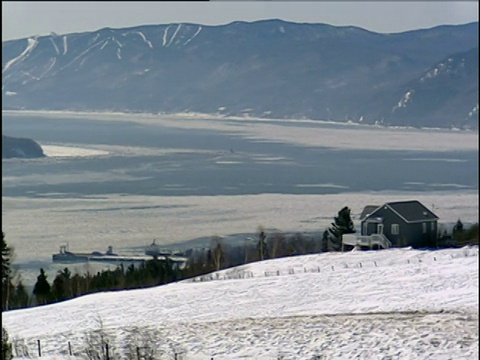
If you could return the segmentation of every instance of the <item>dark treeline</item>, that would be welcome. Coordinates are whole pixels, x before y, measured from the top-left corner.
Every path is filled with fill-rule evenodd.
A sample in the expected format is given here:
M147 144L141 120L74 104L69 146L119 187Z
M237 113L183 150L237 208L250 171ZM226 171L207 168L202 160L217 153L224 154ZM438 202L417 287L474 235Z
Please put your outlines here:
M31 296L29 296L23 283L19 280L15 285L12 279L9 260L12 251L7 247L3 233L2 244L2 256L5 260L2 264L2 274L6 274L2 282L2 310L10 310L54 303L97 292L144 288L166 284L207 274L216 271L244 264L268 259L338 250L339 246L328 235L327 230L322 236L298 234L289 235L278 233L268 235L260 228L256 238L242 244L234 245L226 243L219 237L213 237L209 247L188 250L188 261L181 266L167 258L165 260L153 259L136 266L132 264L126 267L121 264L113 270L104 270L96 273L74 274L67 267L59 271L51 284L43 268L41 268Z
M348 207L343 207L329 229L324 231L323 236L306 236L299 234L289 236L279 233L268 236L262 226L258 230L257 238L240 245L225 244L220 237L213 237L209 248L191 249L188 253L188 262L183 266L179 266L168 258L164 260L154 259L146 262L137 267L132 265L125 268L122 264L114 270L104 270L93 274L87 273L82 275L77 273L73 275L67 267L58 272L51 285L48 280L45 271L41 269L33 290L33 296L29 296L22 282L14 283L10 262L12 251L7 245L5 239L5 235L2 231L2 311L54 303L97 292L141 288L161 285L202 275L215 271L257 261L295 255L301 255L329 251L339 251L341 247L341 237L343 233L355 232Z

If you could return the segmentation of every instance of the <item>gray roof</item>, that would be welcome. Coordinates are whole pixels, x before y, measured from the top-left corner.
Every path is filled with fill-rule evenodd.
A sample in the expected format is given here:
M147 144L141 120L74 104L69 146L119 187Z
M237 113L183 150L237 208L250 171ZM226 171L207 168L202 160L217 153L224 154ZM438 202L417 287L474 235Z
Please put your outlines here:
M390 208L407 222L413 222L437 220L439 219L436 215L417 200L413 200L411 201L391 202L384 205Z
M367 205L363 210L360 216L360 220L361 220L365 219L368 215L372 214L376 209L380 207L379 205Z

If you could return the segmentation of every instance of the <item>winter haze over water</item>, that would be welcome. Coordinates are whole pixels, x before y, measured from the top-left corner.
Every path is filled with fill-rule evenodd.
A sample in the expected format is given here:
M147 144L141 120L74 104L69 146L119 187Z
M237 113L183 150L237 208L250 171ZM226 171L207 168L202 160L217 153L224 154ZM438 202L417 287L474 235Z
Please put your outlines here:
M172 115L48 112L3 112L2 125L4 135L31 138L41 144L48 157L40 159L11 159L2 161L2 225L8 244L15 248L17 266L27 271L22 277L34 279L41 266L48 269L50 281L59 267L51 265L51 256L61 244L68 243L71 251L103 251L111 244L117 253L139 253L155 238L158 244L170 245L201 238L208 244L208 239L216 235L239 239L254 234L259 226L279 231L308 232L323 232L343 206L350 206L357 228L359 215L366 205L380 205L386 202L417 199L436 213L446 229L459 218L465 223L478 222L478 133L433 129L387 128L302 120L264 120L249 118L217 118L213 115L187 114Z

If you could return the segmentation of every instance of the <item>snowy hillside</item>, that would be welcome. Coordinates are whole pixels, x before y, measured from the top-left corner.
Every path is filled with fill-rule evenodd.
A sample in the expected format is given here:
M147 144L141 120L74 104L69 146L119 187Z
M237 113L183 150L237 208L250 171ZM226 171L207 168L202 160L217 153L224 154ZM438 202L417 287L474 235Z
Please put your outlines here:
M377 251L319 254L278 259L250 264L186 281L148 289L95 294L52 305L3 313L3 323L12 339L16 339L18 351L25 350L33 357L37 357L37 340L41 340L42 358L50 359L68 358L68 341L78 358L87 346L86 334L102 328L116 360L127 354L126 343L157 348L157 358L174 359L174 352L183 353L183 359L408 359L478 359L478 247L423 252L406 248Z

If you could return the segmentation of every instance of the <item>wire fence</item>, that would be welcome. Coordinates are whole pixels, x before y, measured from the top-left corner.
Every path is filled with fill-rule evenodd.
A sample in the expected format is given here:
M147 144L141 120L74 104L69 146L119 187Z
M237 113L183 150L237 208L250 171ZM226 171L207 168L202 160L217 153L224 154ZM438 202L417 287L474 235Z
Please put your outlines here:
M191 355L185 350L173 347L170 351L160 350L154 346L138 346L123 348L119 351L107 343L99 344L95 347L87 343L77 346L82 349L76 352L70 341L66 342L64 351L42 351L43 344L41 340L31 341L30 343L23 340L14 340L12 346L12 351L13 359L38 359L47 358L50 360L68 359L73 360L200 360L213 360L220 359L215 356L205 356L199 357L195 355ZM279 350L278 355L267 357L271 360L278 360L297 359L299 356L289 356ZM313 355L308 355L303 359L314 360L326 360L325 356L316 353ZM266 359L264 355L261 359Z
M221 280L231 280L278 276L292 275L302 273L317 273L337 271L348 269L380 267L404 264L416 264L440 262L445 261L449 261L456 258L471 257L478 256L478 247L472 248L464 248L455 253L451 253L447 255L443 254L433 254L429 256L417 256L404 260L385 262L377 260L366 260L354 262L349 262L330 264L326 266L292 267L287 269L277 270L268 270L261 272L255 272L247 270L226 270L195 277L187 281L193 282L201 282Z
M65 342L63 350L49 350L45 351L44 347L45 345L41 340L29 341L22 339L14 339L12 342L12 354L15 359L40 359L43 357L58 359L74 359L97 360L187 360L187 351L173 346L169 350L161 349L154 345L156 339L151 339L150 346L142 346L131 344L124 348L119 349L106 342L97 344L93 344L88 342L74 344L70 341ZM214 357L209 357L209 359L214 359Z

